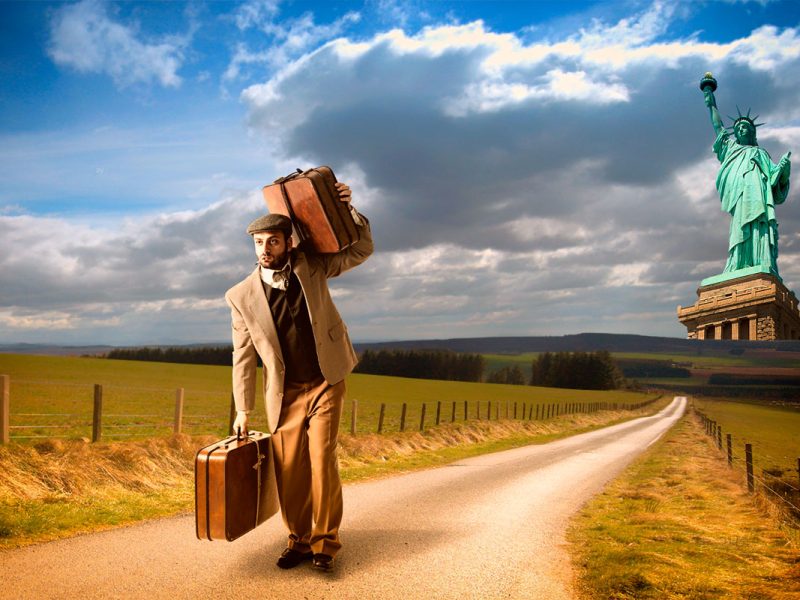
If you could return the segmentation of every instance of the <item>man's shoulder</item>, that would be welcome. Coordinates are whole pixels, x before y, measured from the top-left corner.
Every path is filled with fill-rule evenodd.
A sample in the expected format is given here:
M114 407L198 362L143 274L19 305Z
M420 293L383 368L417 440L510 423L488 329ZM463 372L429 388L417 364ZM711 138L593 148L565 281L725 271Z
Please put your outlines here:
M227 290L225 294L225 299L233 298L237 298L242 296L246 291L249 287L251 278L254 276L255 270L242 280Z
M301 246L292 250L292 261L293 269L300 265L312 266L320 262L320 256L309 243L303 243Z

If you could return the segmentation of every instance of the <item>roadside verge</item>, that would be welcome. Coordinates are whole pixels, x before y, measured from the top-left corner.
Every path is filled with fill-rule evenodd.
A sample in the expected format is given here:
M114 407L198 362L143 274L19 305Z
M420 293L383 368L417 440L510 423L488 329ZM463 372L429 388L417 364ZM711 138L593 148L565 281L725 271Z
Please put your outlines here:
M711 445L690 410L680 422L592 500L573 519L568 534L579 596L586 599L757 598L800 598L800 552L798 531L782 527L781 522L762 508L747 491L739 474L728 469L724 459Z
M193 458L197 449L212 442L214 438L177 435L166 438L154 438L137 442L87 444L80 442L50 441L33 446L19 445L0 446L0 549L16 547L193 511L194 504ZM424 431L384 434L340 435L340 473L345 483L445 464L468 457L530 444L543 443L657 412L670 401L665 397L642 409L565 415L544 421L478 421L441 425Z

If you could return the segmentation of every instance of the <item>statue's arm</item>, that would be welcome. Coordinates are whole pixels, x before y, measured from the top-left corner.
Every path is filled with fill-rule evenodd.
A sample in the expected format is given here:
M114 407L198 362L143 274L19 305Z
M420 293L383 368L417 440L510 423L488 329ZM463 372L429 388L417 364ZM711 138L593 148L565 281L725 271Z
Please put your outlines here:
M720 115L716 105L714 94L710 87L707 87L703 89L704 95L704 101L710 112L711 123L717 136L725 129Z

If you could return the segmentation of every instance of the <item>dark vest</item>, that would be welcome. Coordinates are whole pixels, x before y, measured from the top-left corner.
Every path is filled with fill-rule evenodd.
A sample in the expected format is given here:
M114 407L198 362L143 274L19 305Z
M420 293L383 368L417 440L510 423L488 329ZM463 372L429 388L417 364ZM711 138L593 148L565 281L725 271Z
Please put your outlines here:
M316 351L316 344L303 291L297 276L292 272L286 291L276 289L262 282L276 328L286 370L285 380L295 382L308 382L322 377Z

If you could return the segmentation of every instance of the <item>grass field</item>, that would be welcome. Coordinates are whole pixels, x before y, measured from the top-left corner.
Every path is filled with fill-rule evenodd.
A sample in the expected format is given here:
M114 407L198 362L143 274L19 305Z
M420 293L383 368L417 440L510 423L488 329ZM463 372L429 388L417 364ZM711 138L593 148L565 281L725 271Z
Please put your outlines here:
M739 473L728 468L722 455L714 449L695 418L689 414L584 508L572 522L568 536L581 599L651 600L781 599L800 598L800 553L797 530L786 530L747 493Z
M533 361L540 353L523 353L521 354L484 354L483 356L486 363L486 374L491 373L505 367L509 367L518 366L522 371L526 378L529 379L531 375L531 368Z
M724 448L726 443L726 434L731 433L735 463L743 469L744 457L744 443L750 443L753 447L753 460L756 470L779 468L794 471L794 483L799 485L796 471L800 454L800 406L794 405L774 406L720 399L695 398L694 403L697 409L719 424L722 430Z
M230 367L223 367L84 358L0 354L0 373L11 376L11 436L18 441L34 441L47 437L90 438L93 406L93 385L103 385L103 438L112 440L167 434L171 432L176 390L184 387L184 431L191 434L225 435L230 407ZM464 421L464 402L468 402L468 418L476 419L476 403L480 403L480 414L485 420L489 402L493 402L492 415L497 415L498 402L502 402L501 416L505 415L506 403L511 417L515 401L521 417L522 406L598 402L630 404L642 402L652 396L639 393L614 391L602 392L490 384L423 380L354 374L347 378L348 396L342 419L342 432L349 431L352 400L358 401L358 432L376 431L381 403L386 404L384 431L398 431L402 404L407 403L406 429L419 429L423 403L426 407L426 426L434 423L437 401L442 403L442 422L452 419L452 402L457 402L456 419ZM254 430L267 427L263 404L258 401L252 417Z
M713 370L722 368L737 367L788 368L800 369L800 353L770 350L748 349L741 355L732 355L728 351L703 348L701 352L643 353L612 352L613 357L618 359L641 360L655 360L686 364L690 362L693 368ZM506 366L520 366L526 374L530 375L531 364L540 353L522 353L520 354L484 354L487 364L487 372L491 372Z

